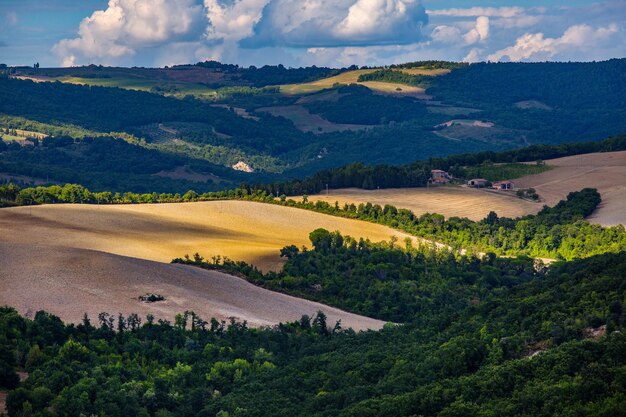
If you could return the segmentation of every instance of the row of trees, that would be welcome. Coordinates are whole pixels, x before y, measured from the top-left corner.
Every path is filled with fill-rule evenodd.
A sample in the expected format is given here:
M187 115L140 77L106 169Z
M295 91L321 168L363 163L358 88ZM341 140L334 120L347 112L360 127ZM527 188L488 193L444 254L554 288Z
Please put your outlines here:
M416 119L427 124L431 118L425 105L409 97L394 97L374 94L369 88L356 84L337 87L338 100L311 100L303 105L312 113L321 115L325 119L337 123L368 125L386 125L393 122L401 122ZM433 124L440 122L442 116L435 116Z
M301 202L289 199L284 194L277 197L262 190L242 187L236 189L199 194L191 190L184 194L154 193L145 194L100 192L94 193L79 185L69 184L62 186L40 187L21 189L13 185L0 186L0 205L20 205L60 203L116 204L139 203L157 203L205 201L224 199L243 199L302 208L342 217L353 218L374 222L389 226L419 237L447 244L454 250L475 253L493 252L498 255L523 255L535 257L570 260L610 252L626 251L626 232L622 226L605 227L591 224L585 220L602 200L597 190L588 188L578 192L571 193L554 207L546 207L536 215L529 215L517 219L499 218L494 211L481 221L477 222L464 218L453 217L446 220L442 215L428 213L418 216L405 209L399 209L391 205L356 204L332 205L323 201L309 202L306 195Z
M418 216L405 209L399 209L391 205L380 206L369 203L356 205L346 203L342 208L337 204L331 205L323 201L314 202L286 200L283 204L290 205L339 216L370 221L390 226L416 236L447 244L455 250L476 253L492 252L501 256L514 256L525 255L534 257L570 260L610 252L626 251L626 231L622 225L607 228L587 222L584 218L591 214L601 200L596 189L584 189L579 192L570 193L566 200L562 201L552 208L546 207L538 214L525 216L517 219L499 218L494 211L481 221L477 222L464 218L453 217L446 220L442 215L428 213Z
M332 274L345 277L334 296L347 306L365 294L360 309L373 308L380 314L395 309L403 290L412 292L411 312L406 311L407 325L386 325L381 331L356 333L327 322L324 313L268 328L250 329L245 323L204 320L191 312L179 313L173 322L148 316L101 314L93 324L87 315L81 324L64 324L59 318L41 311L29 320L10 308L0 308L0 385L11 389L6 400L9 417L35 417L91 415L180 417L326 416L456 416L496 415L506 417L567 415L601 417L622 415L626 402L622 368L626 357L626 334L623 299L626 256L613 254L553 265L548 273L534 270L529 260L479 260L416 252L406 253L388 246L342 242L337 234L319 231L312 236L316 249L295 255L288 263L291 276L319 282L325 297L331 300ZM29 372L29 378L16 387L16 367ZM399 262L400 269L383 274L389 263Z
M288 196L320 193L327 185L331 188L344 188L353 187L366 189L391 188L425 187L430 179L432 169L442 169L450 172L459 177L472 177L478 170L493 167L493 163L513 163L539 161L567 156L598 152L612 152L626 150L626 135L619 135L600 141L571 143L555 145L534 145L520 149L500 152L488 151L455 155L418 161L404 165L368 165L361 163L354 163L341 167L322 170L307 178L270 183L252 185L253 190L264 190L267 194L279 195L284 194ZM509 171L514 174L519 172L528 173L513 165ZM545 168L541 166L533 170L539 172ZM490 173L498 170L490 169Z
M358 82L377 81L423 87L427 86L432 77L433 76L428 76L408 73L393 69L382 69L376 71L359 75Z

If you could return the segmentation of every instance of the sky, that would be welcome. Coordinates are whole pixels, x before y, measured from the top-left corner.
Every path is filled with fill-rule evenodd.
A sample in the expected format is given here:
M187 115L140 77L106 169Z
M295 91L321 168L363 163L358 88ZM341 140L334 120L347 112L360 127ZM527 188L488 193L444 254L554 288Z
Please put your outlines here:
M37 62L46 67L86 65L92 64L153 67L212 60L243 65L281 64L292 67L315 65L320 66L381 65L431 59L474 62L485 61L587 61L626 57L626 0L610 0L597 2L576 0L274 0L0 0L0 63L11 65L31 65Z

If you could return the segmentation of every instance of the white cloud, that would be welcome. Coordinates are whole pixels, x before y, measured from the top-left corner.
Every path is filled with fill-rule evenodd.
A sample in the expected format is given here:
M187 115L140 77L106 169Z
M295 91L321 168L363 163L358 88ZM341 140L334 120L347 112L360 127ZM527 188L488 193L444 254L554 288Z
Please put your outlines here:
M440 16L463 17L476 17L480 16L509 18L525 14L525 9L520 7L502 7L498 8L490 7L472 7L470 8L457 8L437 10L428 10L429 16Z
M472 48L468 54L462 59L464 60L462 61L471 63L475 62L479 62L483 59L481 59L482 52L480 49L476 48Z
M544 20L544 16L540 15L521 15L515 17L507 18L503 18L493 19L491 22L492 26L499 28L507 29L520 28L524 28L538 25L540 23Z
M459 44L462 40L461 30L457 27L453 26L440 25L435 27L432 32L430 36L433 41L445 44Z
M620 32L619 27L615 24L611 24L605 27L600 27L595 29L588 25L582 24L569 27L561 37L557 38L546 38L542 32L532 34L528 33L517 39L514 45L503 49L489 55L487 59L491 61L499 61L546 60L554 59L571 52L580 52L598 47L605 42L610 41L613 36Z
M109 0L107 7L92 14L81 22L76 37L58 42L53 49L60 62L66 65L94 63L112 65L167 65L212 59L244 65L282 64L289 65L381 65L421 59L442 59L475 61L488 58L505 60L570 59L586 60L625 56L626 0L611 0L582 7L474 7L425 11L420 0ZM16 19L3 12L0 16L0 32Z
M122 57L134 55L138 49L156 46L166 43L177 42L195 38L204 31L206 20L202 4L195 0L109 0L107 9L94 12L90 17L83 19L80 25L77 38L62 40L53 47L53 51L62 59L65 66L81 63L94 58L104 63L115 62Z
M356 46L363 45L406 44L417 42L422 38L421 29L427 22L427 16L419 0L304 0L300 1L288 0L271 0L264 9L261 18L254 28L254 34L241 42L242 46L250 48L269 46L306 47Z
M476 20L474 28L464 35L465 43L469 45L486 40L488 38L490 29L490 22L489 17L485 16L479 16Z
M205 0L204 4L207 10L207 14L209 22L208 38L212 39L235 40L240 40L251 35L255 24L260 20L264 7L268 4L269 0L234 0L230 1L220 0Z

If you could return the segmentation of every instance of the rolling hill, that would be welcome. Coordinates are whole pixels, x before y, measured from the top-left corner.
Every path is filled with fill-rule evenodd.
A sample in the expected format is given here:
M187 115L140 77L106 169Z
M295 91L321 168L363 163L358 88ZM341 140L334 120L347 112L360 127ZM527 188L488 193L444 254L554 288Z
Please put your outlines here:
M625 59L593 63L491 64L429 66L425 63L384 69L368 68L329 69L316 67L293 69L281 67L244 68L211 62L162 69L87 67L63 69L8 68L0 80L0 128L28 130L57 137L65 134L75 138L112 136L126 140L134 146L158 152L166 159L175 154L180 160L163 171L186 170L215 176L221 184L193 185L193 180L161 187L183 192L190 188L218 189L244 182L267 182L309 175L317 171L356 161L373 164L398 164L456 153L511 149L532 144L593 140L626 131ZM41 179L41 172L49 171L52 182L69 182L74 169L56 155L11 147L7 158L13 163L0 166L1 173ZM85 183L92 189L136 190L147 178L134 178ZM244 175L232 168L241 162L255 171ZM111 168L95 166L101 180ZM29 78L41 81L61 80L69 83L35 82L16 78ZM579 84L596 94L577 94ZM358 81L373 74L381 74L372 81ZM166 134L157 126L166 126Z
M172 259L197 252L209 259L218 255L249 262L266 270L279 270L284 262L279 256L280 248L289 245L310 245L308 234L314 227L323 227L357 237L365 237L375 241L388 240L394 235L401 239L406 235L383 226L273 205L238 201L204 203L107 206L81 205L54 205L0 209L0 256L3 260L0 276L0 304L9 303L24 313L44 308L70 321L78 322L86 308L94 318L101 311L150 313L158 317L170 319L182 309L192 308L205 317L236 317L255 326L268 325L299 319L303 314L312 315L322 308L332 320L341 319L343 324L357 329L381 328L382 322L352 315L324 306L264 290L235 277L186 266L168 264ZM136 298L147 293L157 293L167 297L166 303L141 304Z

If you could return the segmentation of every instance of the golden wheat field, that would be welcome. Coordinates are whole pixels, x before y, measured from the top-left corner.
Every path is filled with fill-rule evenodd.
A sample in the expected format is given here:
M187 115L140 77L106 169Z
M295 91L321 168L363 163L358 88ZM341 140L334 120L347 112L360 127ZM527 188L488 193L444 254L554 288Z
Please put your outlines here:
M394 235L403 240L406 235L385 227L355 220L344 219L297 209L251 202L229 201L176 204L107 206L83 205L54 205L0 209L0 258L4 264L0 271L0 304L10 303L25 313L45 309L69 321L79 321L84 311L94 315L101 311L151 313L159 317L170 318L181 311L192 309L204 317L236 317L256 325L266 325L299 318L303 314L313 315L320 307L332 318L341 318L344 325L358 329L381 327L381 322L353 315L328 307L258 288L236 277L187 266L168 264L172 259L197 252L208 258L218 255L248 262L267 270L280 268L282 261L279 255L280 248L290 244L309 245L308 233L319 226L356 237L364 237L375 241L388 240ZM168 301L152 304L139 303L137 296L152 292L164 295Z
M207 258L218 255L248 262L265 270L281 268L282 263L278 250L289 244L309 245L308 234L316 228L321 227L331 230L340 230L343 234L370 239L374 241L387 240L393 235L403 238L401 233L389 228L364 222L339 218L298 209L260 203L240 201L216 201L193 203L140 205L51 205L0 209L0 224L4 232L0 241L38 245L50 245L88 249L161 262L169 262L174 258L197 252Z
M565 198L569 192L577 191L586 187L597 188L601 195L602 202L598 208L588 219L592 222L608 226L620 224L626 225L626 151L619 152L596 153L572 156L544 161L555 168L540 174L528 176L515 180L516 184L521 187L534 187L548 205L553 205Z
M455 216L478 220L482 219L491 211L495 211L500 217L518 217L525 214L536 213L542 208L542 204L519 199L511 192L500 192L485 190L481 190L455 186L443 186L445 187L388 189L376 190L348 189L330 190L328 197L325 193L308 197L310 201L322 200L333 204L336 200L341 205L348 203L371 203L383 206L387 204L402 208L408 209L418 215L426 213L438 213L443 215L447 218Z

